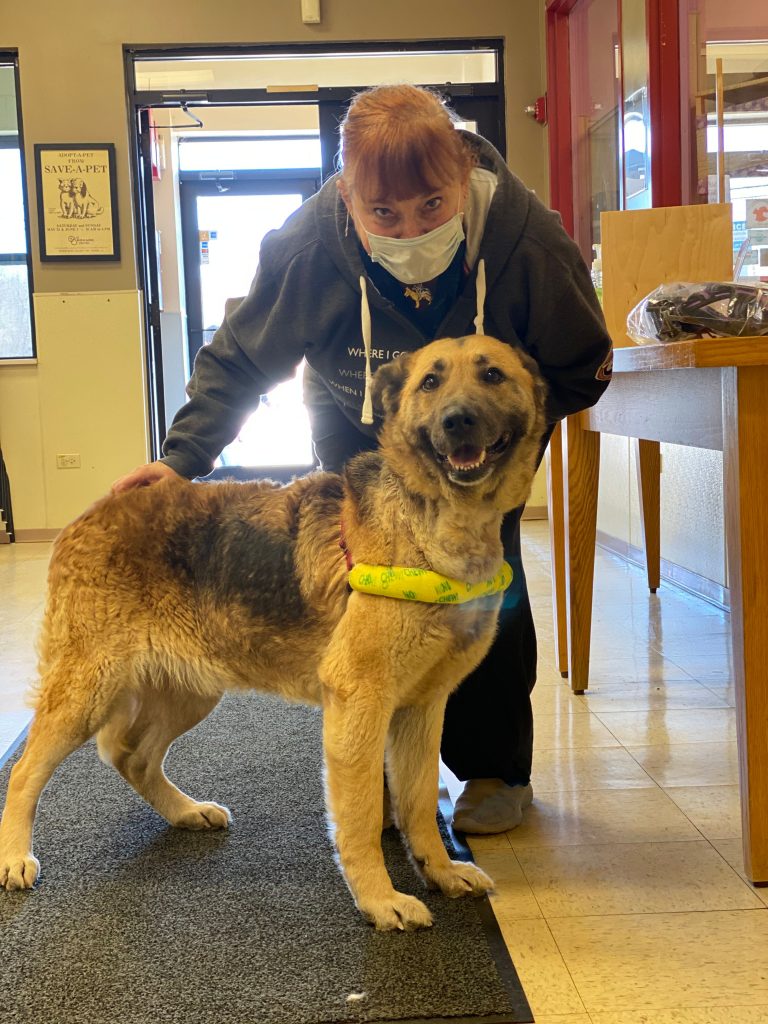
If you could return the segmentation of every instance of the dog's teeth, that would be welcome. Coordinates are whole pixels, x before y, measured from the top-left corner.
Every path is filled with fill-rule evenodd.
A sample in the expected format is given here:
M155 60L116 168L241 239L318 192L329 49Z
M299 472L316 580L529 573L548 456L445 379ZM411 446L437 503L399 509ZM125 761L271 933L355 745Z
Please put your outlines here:
M467 471L479 468L486 460L486 450L481 450L479 458L473 462L459 461L454 457L448 455L448 461L453 469Z

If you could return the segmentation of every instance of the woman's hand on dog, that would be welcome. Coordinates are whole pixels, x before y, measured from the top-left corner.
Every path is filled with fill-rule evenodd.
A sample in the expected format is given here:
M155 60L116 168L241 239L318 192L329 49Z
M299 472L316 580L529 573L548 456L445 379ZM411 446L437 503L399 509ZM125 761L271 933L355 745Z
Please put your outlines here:
M134 488L148 486L166 478L179 477L177 473L164 463L157 461L136 468L131 472L115 481L110 489L113 494L123 492Z

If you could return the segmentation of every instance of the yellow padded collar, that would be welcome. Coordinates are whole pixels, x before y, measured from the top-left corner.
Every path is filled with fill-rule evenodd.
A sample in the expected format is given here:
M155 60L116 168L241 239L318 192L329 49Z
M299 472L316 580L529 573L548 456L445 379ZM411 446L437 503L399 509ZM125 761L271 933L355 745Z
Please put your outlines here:
M458 604L503 591L511 584L513 575L510 565L502 561L502 566L495 576L475 584L455 580L430 570L395 566L387 566L358 563L350 570L348 579L351 589L364 593L398 599L443 604Z

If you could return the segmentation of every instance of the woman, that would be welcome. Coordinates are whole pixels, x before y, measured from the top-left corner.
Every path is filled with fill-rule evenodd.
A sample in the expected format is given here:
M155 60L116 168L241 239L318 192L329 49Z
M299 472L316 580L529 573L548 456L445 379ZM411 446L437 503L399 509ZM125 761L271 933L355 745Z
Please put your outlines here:
M189 478L206 475L266 391L292 376L302 357L306 357L305 393L316 454L324 469L338 472L353 454L375 446L376 429L367 387L376 365L439 337L483 332L525 349L538 363L550 389L549 422L596 403L609 379L611 345L589 275L578 250L559 222L509 170L496 150L481 137L455 129L451 115L435 94L413 85L376 87L355 97L341 130L342 170L263 242L257 272L247 299L222 323L211 344L200 350L188 388L189 401L177 414L163 447L163 458L116 481L115 491L148 484L175 472ZM533 734L530 692L535 682L536 640L521 559L518 508L505 521L504 546L516 578L505 596L496 642L483 663L457 690L448 703L441 752L445 763L466 785L455 807L454 827L472 833L494 833L516 827L532 797L530 782Z

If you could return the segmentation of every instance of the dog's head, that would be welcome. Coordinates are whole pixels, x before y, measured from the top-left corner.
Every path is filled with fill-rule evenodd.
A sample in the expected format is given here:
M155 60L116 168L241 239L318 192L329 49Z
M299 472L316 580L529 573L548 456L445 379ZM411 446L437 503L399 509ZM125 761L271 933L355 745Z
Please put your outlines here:
M438 340L415 352L405 354L378 369L373 380L373 403L385 417L379 444L391 467L404 478L410 490L435 499L447 493L491 501L504 511L522 504L528 497L545 428L544 405L547 391L533 360L516 348L484 335Z

